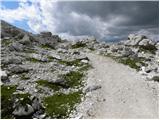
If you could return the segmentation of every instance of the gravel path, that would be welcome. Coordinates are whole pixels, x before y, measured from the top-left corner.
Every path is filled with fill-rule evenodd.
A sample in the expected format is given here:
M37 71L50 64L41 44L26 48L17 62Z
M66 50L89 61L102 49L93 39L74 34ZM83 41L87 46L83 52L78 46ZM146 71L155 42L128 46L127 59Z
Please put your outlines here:
M130 68L129 67L122 64L120 64L109 58L94 54L90 53L87 55L91 61L92 65L94 68L90 70L88 75L88 79L93 80L89 82L96 82L94 83L99 84L103 87L95 92L99 91L98 92L98 96L97 101L94 105L93 103L92 109L88 112L89 116L88 114L87 118L158 118L158 84L150 81L145 81L143 77L135 70ZM93 93L94 95L94 90Z

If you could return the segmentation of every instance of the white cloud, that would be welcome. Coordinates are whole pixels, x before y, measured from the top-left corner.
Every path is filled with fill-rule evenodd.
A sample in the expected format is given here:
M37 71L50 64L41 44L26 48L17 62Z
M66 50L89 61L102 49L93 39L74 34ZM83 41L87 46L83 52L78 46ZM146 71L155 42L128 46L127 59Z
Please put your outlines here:
M102 16L92 15L86 14L88 13L75 11L70 8L66 8L69 6L61 6L56 2L52 0L33 0L35 1L27 0L19 0L19 7L15 9L8 9L3 6L1 7L0 12L0 18L11 23L13 23L16 21L22 21L27 20L27 23L30 28L32 32L38 33L42 31L50 31L54 34L60 34L63 38L67 38L71 39L80 38L80 36L86 37L87 36L94 36L97 38L101 39L109 37L118 39L118 36L126 36L127 33L128 35L128 31L122 32L129 26L121 26L121 24L124 24L131 20L127 15L119 14L114 14L108 13L107 15L107 19L102 18ZM134 28L132 27L133 28L128 28L130 29ZM112 37L110 36L115 35ZM104 14L105 16L105 11ZM120 34L123 33L125 34Z

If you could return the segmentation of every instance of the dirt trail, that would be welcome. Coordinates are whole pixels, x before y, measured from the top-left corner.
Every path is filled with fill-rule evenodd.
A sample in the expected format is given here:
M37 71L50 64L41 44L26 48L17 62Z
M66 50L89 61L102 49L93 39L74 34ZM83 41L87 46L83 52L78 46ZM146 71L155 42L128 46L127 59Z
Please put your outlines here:
M99 92L99 97L104 99L102 100L104 101L100 101L93 105L93 107L90 112L93 114L89 117L92 118L158 118L158 97L152 92L156 92L150 89L149 83L144 80L140 74L135 71L135 70L130 68L127 66L120 64L109 58L90 53L87 55L91 61L92 65L95 68L90 70L88 76L90 80L91 78L93 82L98 82L96 83L101 84L102 88L98 90ZM157 84L157 88L158 90L158 86Z

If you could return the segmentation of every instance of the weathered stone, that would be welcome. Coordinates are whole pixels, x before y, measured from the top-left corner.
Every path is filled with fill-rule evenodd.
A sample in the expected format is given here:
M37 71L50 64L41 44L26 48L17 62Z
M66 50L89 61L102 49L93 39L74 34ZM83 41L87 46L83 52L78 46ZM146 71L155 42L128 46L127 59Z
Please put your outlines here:
M10 52L11 51L15 51L20 52L24 51L24 49L25 47L21 44L17 42L12 43L9 47Z
M14 65L10 67L9 70L11 73L17 73L15 74L19 73L28 72L30 70L26 68L18 65Z
M87 88L86 88L85 92L91 92L95 90L99 89L103 86L99 85L93 85L95 86L90 86Z
M50 32L42 32L39 34L43 37L51 37L52 35L52 33Z

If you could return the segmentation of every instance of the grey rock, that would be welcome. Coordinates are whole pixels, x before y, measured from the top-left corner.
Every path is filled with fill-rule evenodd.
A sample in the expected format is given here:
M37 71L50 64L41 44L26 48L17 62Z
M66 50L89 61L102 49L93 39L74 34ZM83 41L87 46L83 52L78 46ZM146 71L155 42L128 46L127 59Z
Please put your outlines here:
M95 90L99 89L103 86L99 85L93 85L95 86L90 86L87 88L86 88L85 92L88 93L86 92L91 92Z
M28 104L24 105L26 106L19 105L18 108L17 106L13 112L13 115L18 116L26 116L30 115L34 113L34 110L32 106Z

